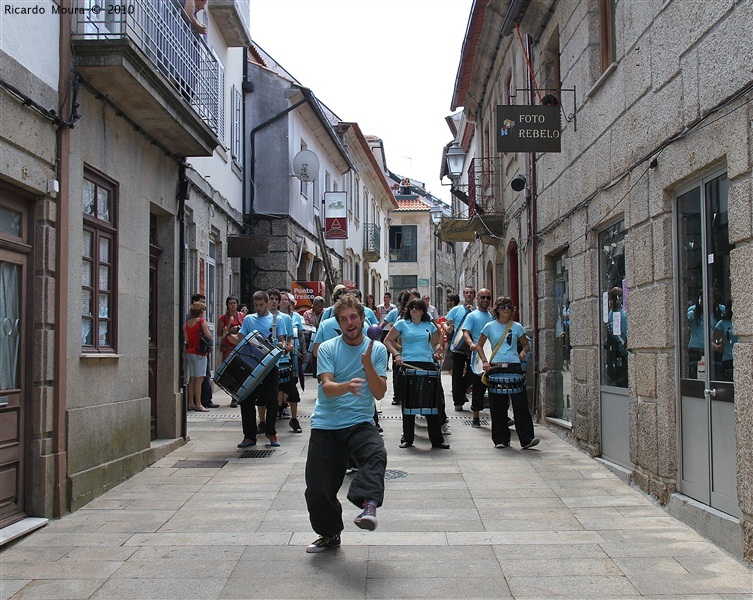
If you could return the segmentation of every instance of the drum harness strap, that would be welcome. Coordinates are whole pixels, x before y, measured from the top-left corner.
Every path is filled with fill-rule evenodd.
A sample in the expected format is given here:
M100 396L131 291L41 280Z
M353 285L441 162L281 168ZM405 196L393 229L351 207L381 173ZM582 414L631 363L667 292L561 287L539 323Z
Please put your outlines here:
M504 332L502 336L498 342L493 349L489 358L490 365L493 358L506 338L511 328L513 323L513 319L510 319ZM482 376L482 383L487 386L487 371Z
M466 304L465 306L466 312L458 324L457 328L454 333L452 342L450 346L450 351L455 352L454 348L463 341L462 334L462 326L464 322L467 317L472 311Z

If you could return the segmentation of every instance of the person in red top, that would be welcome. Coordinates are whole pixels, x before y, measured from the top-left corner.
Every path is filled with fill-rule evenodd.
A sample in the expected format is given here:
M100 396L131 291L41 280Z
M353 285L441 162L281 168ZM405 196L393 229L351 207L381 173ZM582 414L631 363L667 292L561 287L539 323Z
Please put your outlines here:
M206 373L208 357L199 353L200 332L211 340L211 333L206 321L203 317L207 305L202 302L194 302L189 309L190 317L185 325L185 337L187 345L187 362L189 379L188 388L188 410L194 410L200 412L209 412L201 403L201 393L202 383Z
M241 326L245 315L238 310L239 304L239 299L233 295L226 298L226 313L220 316L217 328L220 338L220 342L221 358L223 362L230 354L238 341L235 337ZM233 398L230 405L232 407L238 407L237 399Z

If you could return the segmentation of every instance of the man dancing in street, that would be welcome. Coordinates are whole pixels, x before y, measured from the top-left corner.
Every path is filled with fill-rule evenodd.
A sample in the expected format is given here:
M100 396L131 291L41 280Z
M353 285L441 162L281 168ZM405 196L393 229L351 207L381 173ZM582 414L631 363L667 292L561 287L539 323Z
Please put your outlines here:
M352 295L346 294L335 305L335 312L342 334L321 344L318 349L318 367L319 389L314 411L311 417L311 432L305 473L306 487L305 496L312 529L321 536L307 547L307 552L314 553L341 546L340 534L343 529L342 508L337 496L346 474L349 456L353 455L360 467L352 481L347 496L351 502L362 509L353 521L361 529L374 530L377 526L376 508L382 504L387 456L383 441L373 422L374 400L383 398L387 388L386 374L387 352L383 344L363 337L364 313L362 304Z

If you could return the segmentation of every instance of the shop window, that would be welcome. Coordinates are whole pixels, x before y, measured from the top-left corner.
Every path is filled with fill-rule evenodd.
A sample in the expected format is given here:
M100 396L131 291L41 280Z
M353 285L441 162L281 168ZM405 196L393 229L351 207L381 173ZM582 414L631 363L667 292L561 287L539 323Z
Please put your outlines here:
M624 221L620 221L599 234L600 265L601 317L602 336L601 357L602 385L628 388L628 292L625 282L625 236Z

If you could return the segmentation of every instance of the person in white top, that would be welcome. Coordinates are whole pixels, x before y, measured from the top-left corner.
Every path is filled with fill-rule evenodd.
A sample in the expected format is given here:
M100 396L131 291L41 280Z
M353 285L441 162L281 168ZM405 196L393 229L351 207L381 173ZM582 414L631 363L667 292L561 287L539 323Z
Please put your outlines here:
M427 313L433 318L431 319L436 323L437 319L438 321L439 316L437 308L430 303L430 297L427 295L423 295L422 298L423 302L427 305Z

